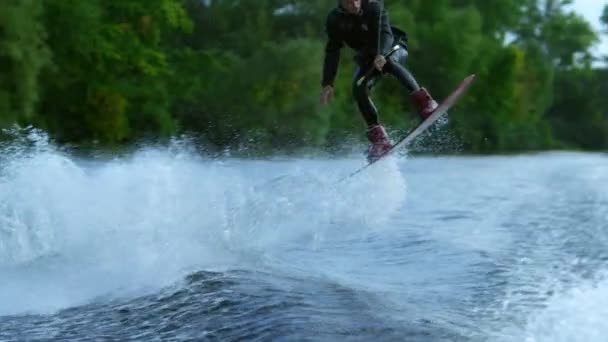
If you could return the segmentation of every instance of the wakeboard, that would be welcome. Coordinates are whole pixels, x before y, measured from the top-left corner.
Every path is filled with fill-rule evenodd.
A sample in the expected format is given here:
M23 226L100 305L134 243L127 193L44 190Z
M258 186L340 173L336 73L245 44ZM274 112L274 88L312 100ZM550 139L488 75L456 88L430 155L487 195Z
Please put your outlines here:
M476 76L474 74L468 76L454 89L450 95L445 98L430 116L423 121L416 127L395 143L392 148L354 172L347 177L351 177L390 155L394 152L406 146L427 129L452 107L461 96L468 88Z

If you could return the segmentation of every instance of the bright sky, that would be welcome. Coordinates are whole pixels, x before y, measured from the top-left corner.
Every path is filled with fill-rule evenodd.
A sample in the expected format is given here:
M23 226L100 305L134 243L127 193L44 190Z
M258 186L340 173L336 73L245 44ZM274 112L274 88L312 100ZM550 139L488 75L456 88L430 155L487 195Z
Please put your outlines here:
M601 23L599 18L601 17L604 6L608 3L608 1L604 0L574 0L573 9L587 19L593 26L595 30L601 33L602 29ZM595 46L593 50L594 54L599 55L608 55L608 34L600 34L601 42Z

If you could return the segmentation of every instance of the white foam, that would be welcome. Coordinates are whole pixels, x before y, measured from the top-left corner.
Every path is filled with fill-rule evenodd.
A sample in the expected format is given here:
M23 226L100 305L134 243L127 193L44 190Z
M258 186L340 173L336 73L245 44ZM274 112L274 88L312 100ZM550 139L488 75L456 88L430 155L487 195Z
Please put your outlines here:
M252 261L252 255L280 248L303 237L315 237L334 228L333 222L360 222L371 224L390 216L403 200L405 189L395 164L385 164L393 171L372 170L357 181L335 188L335 178L353 170L353 161L333 163L294 159L285 162L228 160L216 161L203 159L179 144L166 148L143 148L131 157L104 161L80 161L57 151L49 143L38 143L32 150L13 146L3 148L19 151L6 158L0 175L0 315L25 312L48 312L88 302L98 296L115 295L156 288L178 281L185 273L202 269L221 269ZM268 182L279 175L287 175L281 182Z
M530 316L526 328L524 342L542 342L546 341L557 342L575 342L579 341L584 342L605 341L608 334L608 324L605 320L608 316L608 280L604 279L599 281L586 281L573 288L561 293L556 294L546 303L546 307Z

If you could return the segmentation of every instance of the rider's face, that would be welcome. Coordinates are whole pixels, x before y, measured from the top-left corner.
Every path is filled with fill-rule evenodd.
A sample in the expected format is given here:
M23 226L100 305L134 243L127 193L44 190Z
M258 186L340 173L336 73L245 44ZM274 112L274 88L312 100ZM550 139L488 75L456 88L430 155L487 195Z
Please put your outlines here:
M361 6L361 0L342 0L342 5L346 11L352 14L357 14L360 12Z

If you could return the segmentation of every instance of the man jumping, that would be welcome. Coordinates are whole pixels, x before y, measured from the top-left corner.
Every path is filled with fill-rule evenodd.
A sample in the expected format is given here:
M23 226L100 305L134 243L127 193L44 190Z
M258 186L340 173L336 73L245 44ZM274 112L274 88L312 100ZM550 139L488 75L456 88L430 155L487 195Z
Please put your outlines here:
M412 74L402 64L407 56L407 38L405 33L390 24L388 14L380 0L338 0L338 5L328 15L326 25L328 39L325 50L325 54L320 101L322 105L327 104L334 92L333 86L338 68L341 48L346 44L356 52L355 59L357 66L354 76L352 89L354 97L368 127L366 134L371 144L368 150L368 160L374 160L393 146L383 126L379 122L378 111L369 97L369 92L383 74L389 74L397 78L401 85L407 88L418 115L424 120L437 108L437 104L426 89L419 86Z

